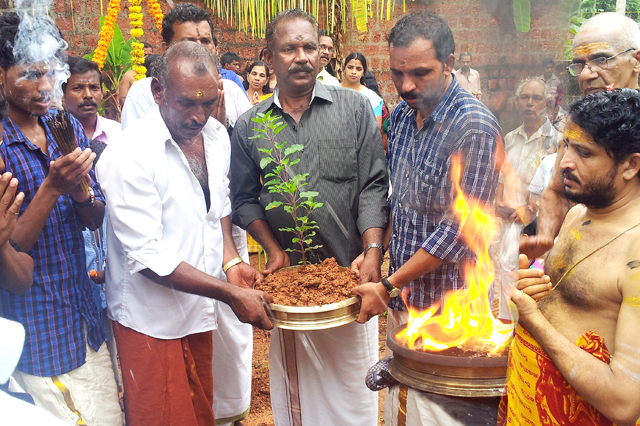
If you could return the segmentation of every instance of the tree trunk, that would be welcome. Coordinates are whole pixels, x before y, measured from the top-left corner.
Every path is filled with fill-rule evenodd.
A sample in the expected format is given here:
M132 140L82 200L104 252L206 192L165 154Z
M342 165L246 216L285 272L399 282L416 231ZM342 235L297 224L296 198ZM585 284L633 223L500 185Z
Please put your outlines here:
M624 15L626 11L626 0L616 0L616 13L619 13Z

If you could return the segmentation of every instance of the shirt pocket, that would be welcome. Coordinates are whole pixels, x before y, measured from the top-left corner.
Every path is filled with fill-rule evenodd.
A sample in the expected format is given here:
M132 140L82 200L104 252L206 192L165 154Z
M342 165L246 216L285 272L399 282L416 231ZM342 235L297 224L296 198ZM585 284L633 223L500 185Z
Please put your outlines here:
M357 174L357 156L355 146L355 142L347 139L341 139L337 140L318 140L318 154L320 176L323 180L340 183L341 182L348 182L356 180Z
M441 190L444 184L443 180L446 178L444 169L444 165L438 162L430 163L425 162L416 174L417 179L413 184L413 189L410 193L408 199L408 207L423 215L441 213L450 206L443 206L444 200Z

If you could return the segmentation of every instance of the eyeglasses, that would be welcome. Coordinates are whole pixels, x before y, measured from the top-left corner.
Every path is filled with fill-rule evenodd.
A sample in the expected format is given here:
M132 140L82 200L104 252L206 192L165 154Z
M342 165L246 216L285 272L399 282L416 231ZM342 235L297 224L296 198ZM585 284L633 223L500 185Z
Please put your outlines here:
M566 68L569 74L573 76L579 76L583 71L585 66L588 67L591 72L596 72L602 70L608 69L609 65L609 61L613 59L622 54L635 50L635 48L630 48L610 57L599 57L592 60L585 62L587 63L579 62L573 63Z
M322 44L320 45L319 46L319 51L323 51L326 50L331 54L335 53L334 52L334 47L328 46Z

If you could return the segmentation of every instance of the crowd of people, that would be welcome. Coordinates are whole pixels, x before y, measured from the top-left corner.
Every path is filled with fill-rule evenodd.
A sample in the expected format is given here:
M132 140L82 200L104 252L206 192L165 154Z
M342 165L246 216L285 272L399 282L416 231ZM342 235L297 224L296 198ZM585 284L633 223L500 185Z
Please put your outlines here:
M552 59L543 60L543 74L524 80L514 92L514 104L523 124L503 137L499 121L482 102L481 82L469 52L460 53L456 64L454 37L445 19L427 11L402 16L388 34L390 71L401 102L390 113L367 69L366 56L356 51L345 57L341 83L332 72L334 41L308 13L295 9L280 12L266 27L266 46L241 77L241 58L228 51L219 60L214 26L207 11L182 2L163 17L161 55L148 54L149 77L138 81L125 79L121 85L122 123L98 115L103 96L103 76L95 62L64 55L64 43L48 58L15 55L22 17L15 13L0 14L0 83L3 138L0 150L0 407L9 424L164 425L241 425L251 408L252 326L270 330L269 367L273 419L276 426L373 426L378 424L378 390L387 387L385 423L454 425L469 424L475 415L463 399L426 392L401 393L388 375L375 374L388 366L389 358L378 360L378 315L386 311L388 332L408 321L409 314L439 304L448 292L464 287L464 264L475 256L460 237L462 225L452 210L451 158L462 155L461 190L522 233L515 290L508 295L519 311L504 394L492 419L499 424L636 424L640 415L640 260L638 256L640 193L640 28L630 18L606 12L586 21L572 40L573 58L567 72L577 78L584 97L564 111L560 105L564 89ZM282 209L266 208L281 197L264 184L276 166L262 161L272 142L261 138L254 120L270 112L282 118L278 139L305 146L291 155L291 173L308 173L307 187L325 207L314 212L316 247L309 256L315 262L331 257L354 271L362 283L352 291L362 299L357 321L327 330L296 331L275 329L265 307L273 296L253 288L266 275L301 261L290 232L292 218ZM61 85L65 115L55 106L52 63L66 63L70 74ZM268 259L262 272L249 264L247 232L263 247ZM63 154L56 121L65 116L78 148ZM387 249L391 263L387 278L380 267Z

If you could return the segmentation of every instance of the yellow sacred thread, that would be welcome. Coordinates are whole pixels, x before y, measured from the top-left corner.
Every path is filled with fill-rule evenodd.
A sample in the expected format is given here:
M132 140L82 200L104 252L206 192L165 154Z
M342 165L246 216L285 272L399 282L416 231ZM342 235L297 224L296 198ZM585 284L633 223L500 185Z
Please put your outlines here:
M640 308L640 297L625 297L623 300L623 304L625 304L632 307L633 308Z

